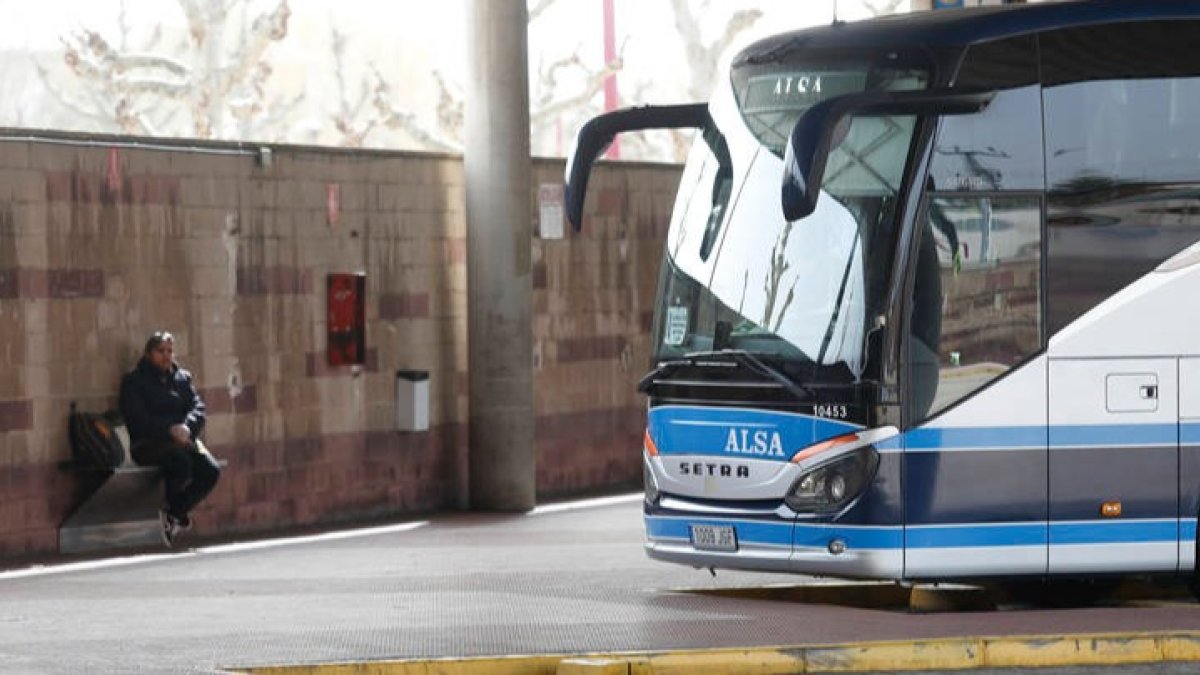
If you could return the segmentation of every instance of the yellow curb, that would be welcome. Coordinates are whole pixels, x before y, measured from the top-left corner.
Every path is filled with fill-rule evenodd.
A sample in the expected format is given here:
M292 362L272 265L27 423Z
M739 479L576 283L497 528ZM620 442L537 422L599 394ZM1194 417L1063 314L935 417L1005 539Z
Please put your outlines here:
M983 649L981 640L964 639L869 643L826 647L812 647L805 650L805 673L911 670L937 670L979 668Z
M630 669L630 664L628 660L603 658L568 658L561 661L557 666L556 675L629 675Z
M992 667L1034 667L1131 664L1147 663L1164 660L1157 638L1150 636L1118 636L1059 637L1047 640L1001 641L989 642L987 646L986 663Z
M640 662L631 667L631 675L728 675L734 673L753 673L757 675L780 675L805 672L803 655L784 648L748 648L649 654L641 657Z
M1200 634L1194 633L1161 636L1162 653L1164 661L1200 661Z
M555 675L560 662L574 655L542 655L383 661L322 664L243 667L228 668L228 672L252 675Z
M1200 630L1180 632L1041 636L974 637L783 647L735 648L708 650L567 655L547 655L395 661L233 668L230 672L266 675L781 675L787 673L830 673L1023 667L1108 666L1162 662L1200 661Z

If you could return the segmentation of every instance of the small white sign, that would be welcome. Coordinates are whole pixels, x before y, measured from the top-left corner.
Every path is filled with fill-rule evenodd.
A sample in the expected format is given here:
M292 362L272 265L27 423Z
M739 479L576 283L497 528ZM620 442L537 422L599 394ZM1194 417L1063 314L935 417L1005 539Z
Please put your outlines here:
M564 235L564 207L563 186L559 184L540 184L538 191L539 223L539 237L543 239L562 239Z
M663 341L665 345L672 346L680 346L686 337L688 325L689 312L687 307L679 306L667 307L666 324Z

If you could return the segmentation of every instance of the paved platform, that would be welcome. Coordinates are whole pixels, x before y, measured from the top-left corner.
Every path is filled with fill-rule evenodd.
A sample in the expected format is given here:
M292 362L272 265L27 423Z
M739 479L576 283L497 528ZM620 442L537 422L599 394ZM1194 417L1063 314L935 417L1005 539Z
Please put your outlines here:
M230 667L394 659L675 650L949 639L967 637L1161 632L1200 645L1200 604L1170 599L1077 609L911 613L904 609L875 609L727 594L725 588L796 582L795 578L758 574L709 572L653 562L643 555L639 495L542 509L523 516L452 514L421 521L313 538L267 541L0 573L0 673L214 673Z

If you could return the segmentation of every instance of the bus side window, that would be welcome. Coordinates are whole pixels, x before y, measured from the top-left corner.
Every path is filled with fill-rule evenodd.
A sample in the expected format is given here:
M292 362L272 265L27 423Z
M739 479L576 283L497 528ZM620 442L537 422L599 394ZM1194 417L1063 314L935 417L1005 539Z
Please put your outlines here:
M1168 20L1086 26L1050 32L1040 36L1043 71L1048 202L1047 261L1048 274L1047 307L1049 329L1052 335L1200 238L1200 61L1195 57L1200 38L1200 20Z
M953 86L994 90L997 97L981 114L946 117L940 120L931 163L914 281L908 344L910 413L916 425L966 398L1040 350L1042 342L1041 291L1041 198L1033 195L1045 190L1041 99L1036 38L1028 35L972 45L966 52Z
M1041 350L1042 319L1041 312L1041 198L1022 194L945 195L935 193L928 196L914 282L909 342L910 390L914 423L918 423L960 402Z
M1041 93L1038 81L1036 42L1031 35L973 45L967 52L955 82L957 88L996 90L996 96L986 110L978 114L941 118L929 175L937 190L944 192L971 192L1009 190L1043 191L1044 187L1043 141L1041 131Z

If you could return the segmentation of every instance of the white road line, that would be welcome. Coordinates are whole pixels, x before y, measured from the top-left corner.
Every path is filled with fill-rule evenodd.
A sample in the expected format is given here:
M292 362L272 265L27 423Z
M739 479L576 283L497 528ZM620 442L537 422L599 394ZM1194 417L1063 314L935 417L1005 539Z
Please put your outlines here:
M339 540L410 531L427 525L429 521L417 521L408 523L331 532L312 535L271 539L216 545L197 548L193 550L199 554L212 554L265 549L288 545Z
M0 581L85 571L99 570L152 562L189 558L199 555L208 555L251 550L260 550L290 545L339 540L410 531L428 525L428 520L407 523L330 532L312 535L280 538L206 546L170 553L146 554L60 564L47 566L39 565L27 568L0 572Z
M190 556L190 552L147 554L61 564L49 566L36 565L28 568L0 572L0 581L7 580L41 576L119 567L136 564Z
M599 507L631 502L645 498L642 492L623 495L588 499L539 506L530 511L526 515L533 516Z

